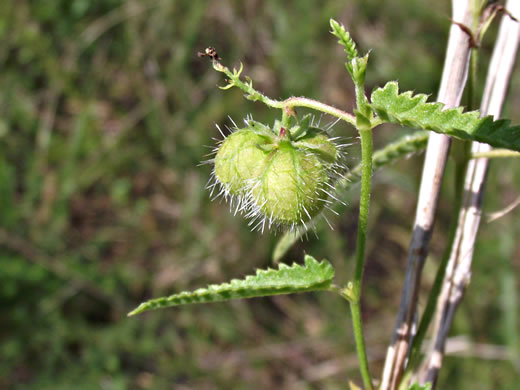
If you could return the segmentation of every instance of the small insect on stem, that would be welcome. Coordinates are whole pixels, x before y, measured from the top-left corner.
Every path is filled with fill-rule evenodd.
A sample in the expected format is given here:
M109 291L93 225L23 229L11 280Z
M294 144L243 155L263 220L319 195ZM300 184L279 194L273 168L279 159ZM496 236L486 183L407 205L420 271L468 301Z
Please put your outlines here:
M220 61L221 59L218 54L215 48L211 47L207 47L204 52L198 52L197 54L199 58L204 57L209 57L213 60L216 61Z

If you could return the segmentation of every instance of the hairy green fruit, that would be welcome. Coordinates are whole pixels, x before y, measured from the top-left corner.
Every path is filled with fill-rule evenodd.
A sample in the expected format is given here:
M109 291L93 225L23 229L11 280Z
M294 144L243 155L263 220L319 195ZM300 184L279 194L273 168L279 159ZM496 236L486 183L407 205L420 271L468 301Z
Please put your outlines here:
M248 181L258 176L260 167L268 155L260 147L269 143L269 138L259 135L250 129L247 128L236 131L224 140L221 145L215 158L215 176L229 194L234 195L242 195L246 191Z
M214 175L224 197L230 198L237 211L242 211L256 223L255 228L264 229L266 225L270 226L294 227L305 224L318 214L329 202L330 190L334 190L333 183L340 174L340 156L339 147L321 130L310 126L310 120L304 118L300 123L287 130L277 121L273 129L252 120L246 121L247 127L236 131L226 138L217 149L214 161Z
M295 147L302 149L308 149L317 154L319 158L328 163L332 164L338 161L339 153L337 146L327 137L327 135L317 129L310 129L304 136L300 138L294 143Z
M291 142L283 142L269 157L265 163L258 181L252 189L253 200L263 214L274 219L279 223L286 224L304 223L309 220L322 210L326 198L325 187L329 179L326 168L318 156L313 153L308 153L305 149L295 147Z

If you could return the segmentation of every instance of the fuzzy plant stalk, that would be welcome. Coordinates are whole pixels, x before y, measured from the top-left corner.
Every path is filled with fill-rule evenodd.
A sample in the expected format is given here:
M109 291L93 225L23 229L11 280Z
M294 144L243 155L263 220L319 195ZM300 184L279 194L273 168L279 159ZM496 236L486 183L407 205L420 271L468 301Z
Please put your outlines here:
M361 304L362 284L366 258L365 254L371 193L373 148L372 129L377 124L374 124L374 115L366 97L364 85L368 55L359 58L355 43L343 26L331 19L332 33L338 38L338 42L344 47L347 58L346 67L354 83L356 98L356 127L360 136L361 148L361 186L356 248L356 262L353 282L348 287L347 295L350 295L350 304L354 334L363 380L365 388L371 390L373 386L369 368L363 331Z
M354 334L364 385L367 390L373 388L366 352L365 340L363 332L363 327L361 307L361 301L363 274L365 266L365 251L367 235L371 192L373 147L372 132L374 116L366 98L364 86L366 67L369 55L359 58L354 44L349 35L341 25L331 20L332 33L339 38L339 43L343 45L348 59L346 66L354 82L356 95L356 127L359 133L361 145L361 186L356 248L356 262L353 281L350 287L350 304Z
M372 166L372 129L359 130L361 142L362 154L362 171L360 201L357 236L356 257L356 262L354 278L352 285L350 304L354 332L357 349L360 362L360 368L363 376L364 384L367 389L373 389L372 385L366 352L365 340L363 332L363 327L361 307L361 298L363 274L365 263L365 250L367 235L371 188Z

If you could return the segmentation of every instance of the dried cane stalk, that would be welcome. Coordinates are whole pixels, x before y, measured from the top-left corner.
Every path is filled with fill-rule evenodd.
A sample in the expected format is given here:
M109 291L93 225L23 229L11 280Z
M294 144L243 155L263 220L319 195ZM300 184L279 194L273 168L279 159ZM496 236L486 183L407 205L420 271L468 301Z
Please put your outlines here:
M470 281L472 257L477 233L481 217L481 210L485 181L488 165L488 159L480 158L469 161L466 174L464 200L460 212L458 226L437 308L437 318L432 347L425 360L421 373L421 381L435 384L443 358L446 340L456 310ZM520 24L507 15L503 17L488 73L481 109L482 115L492 115L499 118L507 90L517 51L520 38ZM506 9L516 18L520 17L520 2L516 0L507 0ZM490 145L474 142L472 146L472 153L478 153L485 152L491 149Z
M399 383L405 367L406 360L410 347L412 334L411 329L413 320L416 314L417 298L421 273L427 254L434 223L434 217L450 144L450 138L439 134L431 134L429 140L425 158L413 232L408 254L407 268L400 306L391 342L387 352L381 386L381 390L395 389ZM466 83L470 54L470 40L467 34L456 24L451 25L442 79L437 101L444 103L448 107L458 106ZM465 25L470 25L472 20L470 0L453 0L452 5L452 20Z

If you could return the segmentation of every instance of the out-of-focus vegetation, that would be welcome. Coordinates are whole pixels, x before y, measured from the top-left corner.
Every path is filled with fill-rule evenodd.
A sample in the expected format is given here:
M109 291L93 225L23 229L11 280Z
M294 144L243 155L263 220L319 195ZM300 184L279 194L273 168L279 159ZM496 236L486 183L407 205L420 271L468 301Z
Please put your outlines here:
M223 80L197 52L212 44L228 66L242 62L258 88L274 98L304 94L350 110L353 104L353 91L344 68L342 51L328 33L330 16L346 24L363 51L373 48L367 81L370 88L391 79L399 79L402 90L435 93L440 77L449 22L449 3L418 0L300 1L68 0L0 1L0 389L273 389L343 389L347 377L360 383L347 303L327 294L289 296L159 311L128 319L126 313L144 299L241 277L256 267L267 268L276 235L251 233L242 217L233 216L225 203L211 202L205 187L212 167L198 166L219 134L214 124L225 128L251 112L257 120L272 122L276 113L244 99L238 90L220 91ZM513 389L520 372L518 329L518 279L520 262L518 209L495 222L483 224L475 256L473 279L451 334L465 337L475 348L465 348L466 355L447 358L438 388L477 389ZM364 301L367 340L374 373L379 372L396 314L422 159L416 155L375 175ZM358 193L354 189L349 195L350 210L340 217L328 216L336 230L318 229L319 240L313 235L290 251L284 262L302 261L304 251L332 260L339 280L347 280L351 275ZM494 161L490 173L485 209L488 213L507 206L520 194L520 170L516 161ZM453 171L447 172L439 219L423 281L426 289L433 281L436 265L443 250L453 205ZM504 115L519 123L520 78L516 72ZM358 162L355 132L339 123L334 131L354 143L348 154L353 163ZM403 132L387 125L373 134L378 147ZM489 38L482 47L484 68L493 41ZM333 120L323 116L322 124Z

